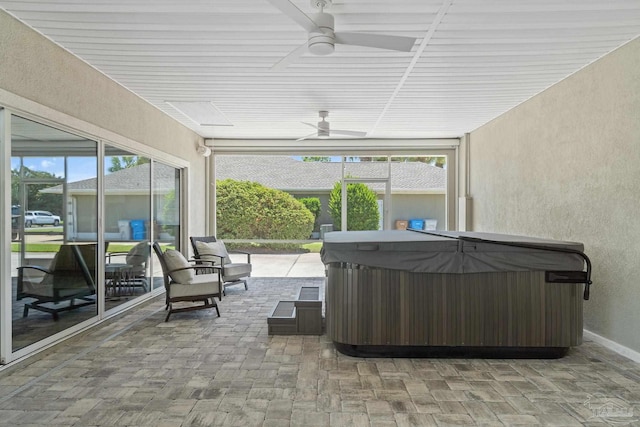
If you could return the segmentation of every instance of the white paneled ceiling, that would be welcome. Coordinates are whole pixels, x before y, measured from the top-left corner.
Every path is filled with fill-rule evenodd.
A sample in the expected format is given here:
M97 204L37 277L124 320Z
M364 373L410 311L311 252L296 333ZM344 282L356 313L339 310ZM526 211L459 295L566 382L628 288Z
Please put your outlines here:
M309 134L311 128L301 122L318 122L318 110L328 110L331 128L366 131L369 138L403 138L456 137L474 129L571 74L640 34L640 0L338 0L326 11L334 15L336 31L375 33L418 38L410 53L337 44L333 55L317 56L307 53L279 68L272 67L307 40L306 31L267 0L0 0L1 7L204 137L250 139L294 139ZM193 120L186 117L184 111L204 111L210 106L218 118ZM291 0L299 9L310 15L317 11L310 0Z

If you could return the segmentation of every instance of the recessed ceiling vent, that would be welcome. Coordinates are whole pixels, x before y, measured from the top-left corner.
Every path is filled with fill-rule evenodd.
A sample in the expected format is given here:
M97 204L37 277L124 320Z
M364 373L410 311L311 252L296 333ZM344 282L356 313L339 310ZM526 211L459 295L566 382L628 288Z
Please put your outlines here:
M224 115L221 111L210 102L169 101L165 102L199 126L234 126Z

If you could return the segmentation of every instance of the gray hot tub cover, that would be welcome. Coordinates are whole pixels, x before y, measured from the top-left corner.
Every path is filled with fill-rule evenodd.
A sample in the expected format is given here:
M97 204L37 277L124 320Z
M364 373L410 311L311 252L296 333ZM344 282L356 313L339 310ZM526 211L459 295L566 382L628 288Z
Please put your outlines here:
M466 232L438 232L438 236L407 230L390 230L388 231L362 231L330 232L325 234L321 255L322 263L350 263L365 266L414 272L443 273L469 273L515 271L582 271L584 266L584 259L578 254L549 251L541 247L559 248L583 251L583 245L579 243L558 241L519 236L488 233ZM508 246L495 243L459 240L458 237L540 246L540 248L527 248Z

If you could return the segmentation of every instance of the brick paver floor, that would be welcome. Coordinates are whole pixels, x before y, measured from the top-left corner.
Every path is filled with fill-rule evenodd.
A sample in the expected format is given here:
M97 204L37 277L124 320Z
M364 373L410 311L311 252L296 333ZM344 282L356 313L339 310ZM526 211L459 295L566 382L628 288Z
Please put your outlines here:
M640 425L640 365L589 341L558 360L494 359L414 359L356 358L338 354L326 336L268 336L266 316L279 299L292 299L301 285L323 284L322 279L302 278L252 278L247 292L241 287L228 288L227 295L219 304L222 317L216 318L214 309L176 314L165 324L162 297L156 299L69 340L0 373L0 425L67 426L343 426L522 425L571 426L588 425Z

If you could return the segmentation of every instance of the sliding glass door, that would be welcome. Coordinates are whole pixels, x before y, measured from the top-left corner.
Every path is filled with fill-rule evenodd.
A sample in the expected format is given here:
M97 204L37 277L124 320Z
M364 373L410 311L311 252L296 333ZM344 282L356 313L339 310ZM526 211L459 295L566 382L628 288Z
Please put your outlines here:
M153 207L153 215L154 241L156 241L164 248L170 248L180 250L180 237L181 227L180 202L181 190L180 186L181 180L181 170L171 166L154 160L153 165L153 183L152 187ZM163 286L161 267L157 258L153 257L153 265L154 277L152 284L153 289L162 288Z
M151 224L151 160L147 157L109 145L104 146L104 233L105 255L104 262L105 306L108 311L143 295L151 291L150 274L150 243L153 238Z
M98 289L96 264L97 256L97 142L92 140L19 117L11 116L11 186L12 226L11 261L11 323L12 349L16 351L97 316L97 295Z
M11 114L0 108L0 141L7 150L2 151L4 179L11 182L3 187L4 227L3 231L0 292L0 363L5 363L57 341L105 317L131 307L139 300L161 293L163 288L161 269L151 252L151 242L158 241L162 246L180 249L184 227L181 209L183 170L138 152Z

